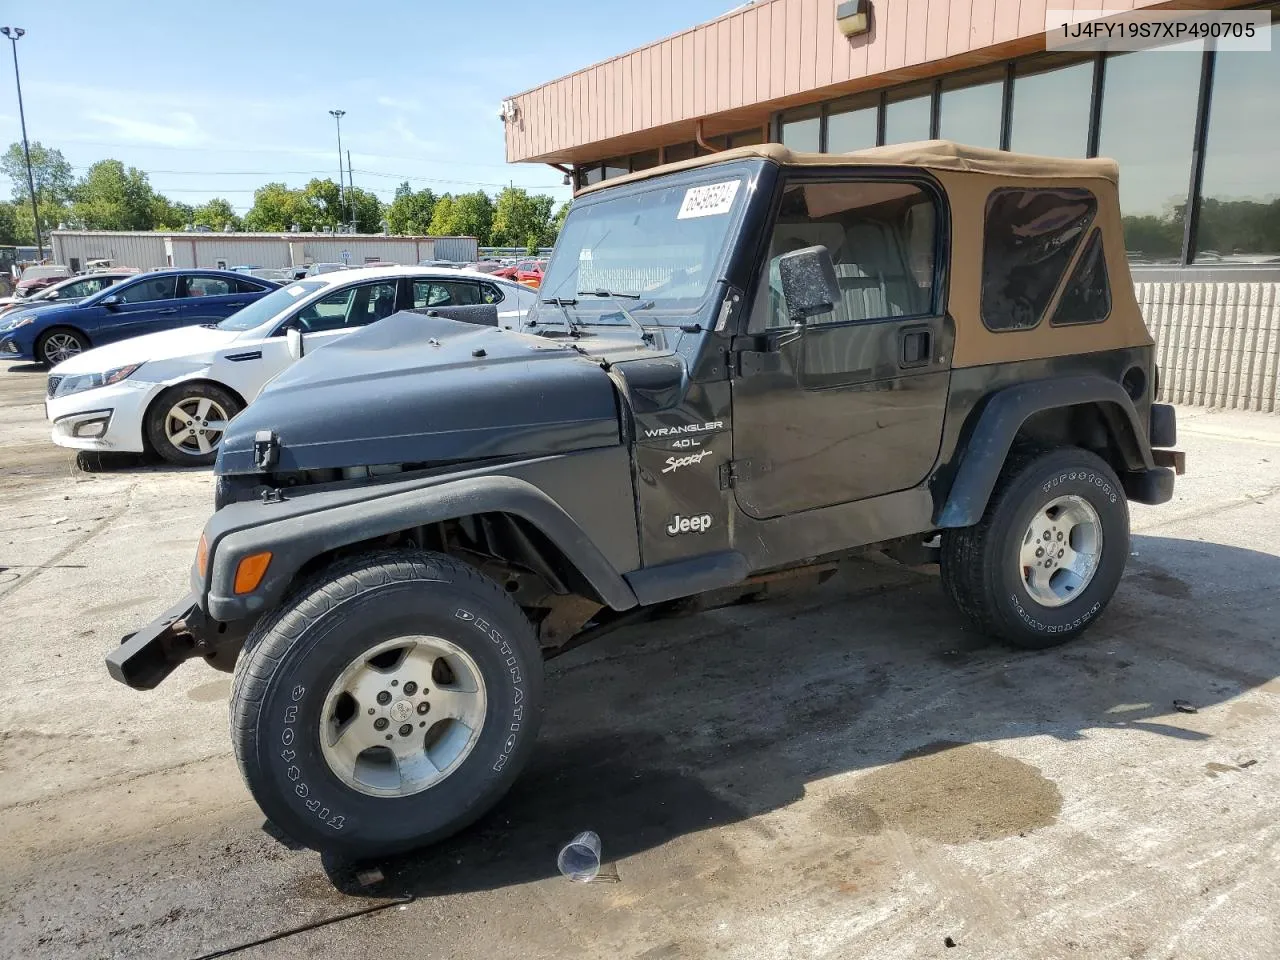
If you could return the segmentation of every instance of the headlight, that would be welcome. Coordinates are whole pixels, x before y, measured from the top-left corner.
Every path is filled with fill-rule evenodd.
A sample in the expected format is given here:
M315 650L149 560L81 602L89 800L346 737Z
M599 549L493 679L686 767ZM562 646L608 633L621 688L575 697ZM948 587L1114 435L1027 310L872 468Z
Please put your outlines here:
M7 333L34 322L34 318L29 316L15 318L8 320L0 320L0 332Z
M111 369L103 373L97 373L63 376L51 392L51 398L60 398L90 389L113 384L125 380L143 364L136 363Z

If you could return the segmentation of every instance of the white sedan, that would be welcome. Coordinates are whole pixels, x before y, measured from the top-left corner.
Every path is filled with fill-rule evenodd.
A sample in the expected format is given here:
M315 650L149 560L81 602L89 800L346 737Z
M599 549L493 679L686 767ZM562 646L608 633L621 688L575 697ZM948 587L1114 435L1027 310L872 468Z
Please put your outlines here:
M49 374L46 407L54 444L81 450L142 453L150 450L179 465L207 465L213 463L226 423L257 396L266 383L292 363L286 332L297 328L307 352L399 310L489 304L497 307L499 326L518 329L538 295L525 287L478 272L395 266L336 271L293 282L265 296L216 325L182 328L138 337L86 351L56 366Z

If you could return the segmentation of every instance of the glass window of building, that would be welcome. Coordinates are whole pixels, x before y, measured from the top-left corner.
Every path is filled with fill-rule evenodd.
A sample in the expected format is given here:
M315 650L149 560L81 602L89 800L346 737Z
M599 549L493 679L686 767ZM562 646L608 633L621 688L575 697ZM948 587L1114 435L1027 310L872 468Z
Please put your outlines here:
M652 150L633 154L630 159L630 168L632 172L648 169L659 165L659 155L657 150Z
M1280 26L1272 25L1270 52L1219 52L1216 57L1197 231L1196 262L1280 263L1280 179L1274 167L1280 152Z
M826 147L828 153L845 153L876 146L878 134L879 95L874 95L832 103L828 109Z
M781 123L781 138L783 144L793 150L805 152L818 152L820 148L820 129L821 119L819 107L813 107L789 112L783 115Z
M1087 152L1094 65L1091 59L1033 71L1025 64L1018 64L1015 71L1011 128L1011 149L1016 152L1065 157L1085 157Z
M584 169L579 167L579 172L580 182L585 186L594 184L601 181L603 174L603 170L597 163Z
M889 94L887 99L885 118L885 144L910 142L929 139L931 128L932 96L928 88L914 87L909 90Z
M1126 248L1132 263L1175 263L1181 260L1184 214L1188 189L1202 58L1199 52L1164 52L1117 55L1106 59L1098 154L1117 160L1120 166L1120 205L1123 218Z
M999 68L944 81L941 94L939 134L941 138L971 145L996 149L1000 147L1001 120L1003 108L1005 71Z
M690 159L698 155L702 152L694 142L687 142L666 147L664 152L665 162L670 163Z
M758 127L730 134L725 139L727 148L731 148L759 144L767 142L763 128Z
M609 179L625 175L630 172L628 158L622 157L620 158L614 158L604 161L604 168L603 179Z

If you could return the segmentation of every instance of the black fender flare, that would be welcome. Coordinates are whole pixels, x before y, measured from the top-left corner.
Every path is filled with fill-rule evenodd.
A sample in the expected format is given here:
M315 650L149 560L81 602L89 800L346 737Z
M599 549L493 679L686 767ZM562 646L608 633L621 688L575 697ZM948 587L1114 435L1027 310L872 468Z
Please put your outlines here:
M1144 425L1130 397L1118 382L1095 376L1081 376L1039 380L1001 389L989 397L964 445L960 461L944 503L936 512L934 528L943 529L971 526L981 519L1017 433L1028 418L1044 410L1090 404L1100 404L1106 414L1108 427L1120 440L1131 470L1150 470L1154 465Z
M271 504L250 503L235 505L253 510L254 520L244 519L233 528L218 531L221 514L231 519L232 507L218 513L206 528L210 565L208 584L193 570L193 580L206 590L206 611L215 621L228 622L255 616L278 604L306 562L335 549L420 526L480 513L506 513L528 520L562 551L610 608L623 611L638 605L634 591L578 523L541 489L526 480L504 475L471 477L429 486L391 486L385 494L369 499L367 489L326 504L320 496L312 508L272 519ZM272 554L267 572L257 590L238 596L234 589L235 568L242 557L267 551ZM302 504L307 497L285 503Z

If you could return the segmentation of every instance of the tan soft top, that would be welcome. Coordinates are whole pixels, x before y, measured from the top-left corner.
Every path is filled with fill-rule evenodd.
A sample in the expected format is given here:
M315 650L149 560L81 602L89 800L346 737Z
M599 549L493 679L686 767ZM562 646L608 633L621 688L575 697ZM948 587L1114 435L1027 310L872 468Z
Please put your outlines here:
M743 158L762 158L784 166L909 166L935 170L1009 177L1055 179L1106 179L1114 184L1118 182L1118 165L1111 159L1074 159L1040 156L969 146L943 140L928 140L877 147L844 154L798 152L774 143L746 146L709 154L602 181L578 191L579 196L605 188L638 181L676 171L696 168Z

